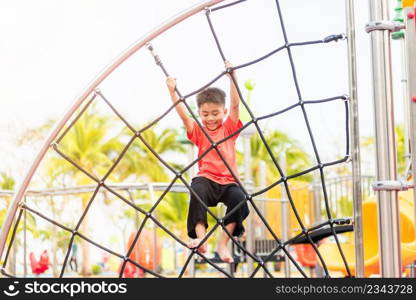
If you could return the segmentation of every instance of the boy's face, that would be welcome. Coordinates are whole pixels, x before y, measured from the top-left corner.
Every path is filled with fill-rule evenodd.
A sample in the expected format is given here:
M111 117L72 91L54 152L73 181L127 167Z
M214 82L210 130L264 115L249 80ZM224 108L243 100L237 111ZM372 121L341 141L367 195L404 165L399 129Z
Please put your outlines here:
M202 123L208 130L213 131L220 127L227 112L227 110L223 105L214 103L207 102L207 103L202 104L199 108L198 112L201 119Z

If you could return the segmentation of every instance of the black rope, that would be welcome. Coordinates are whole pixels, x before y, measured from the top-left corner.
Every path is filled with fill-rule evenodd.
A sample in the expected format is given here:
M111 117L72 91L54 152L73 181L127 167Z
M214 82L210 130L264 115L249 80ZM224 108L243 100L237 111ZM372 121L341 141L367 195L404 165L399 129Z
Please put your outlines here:
M94 92L94 94L88 102L84 106L79 113L73 120L69 125L63 132L56 140L55 143L59 143L62 139L73 126L83 114L90 105L94 100L96 98L96 94Z

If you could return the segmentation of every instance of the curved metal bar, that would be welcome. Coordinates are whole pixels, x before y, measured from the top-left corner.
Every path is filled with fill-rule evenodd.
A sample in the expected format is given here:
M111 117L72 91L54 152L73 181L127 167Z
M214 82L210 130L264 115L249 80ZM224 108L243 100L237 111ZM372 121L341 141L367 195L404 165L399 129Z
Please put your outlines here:
M177 24L203 10L207 7L213 6L225 0L205 0L180 13L156 28L137 41L111 63L94 79L74 102L52 130L34 160L26 176L20 185L18 191L11 204L8 210L6 219L0 231L0 258L2 257L8 234L12 225L13 220L15 216L20 202L23 197L32 178L37 169L47 152L50 146L68 121L82 104L101 82L106 78L125 61L149 42L161 34Z

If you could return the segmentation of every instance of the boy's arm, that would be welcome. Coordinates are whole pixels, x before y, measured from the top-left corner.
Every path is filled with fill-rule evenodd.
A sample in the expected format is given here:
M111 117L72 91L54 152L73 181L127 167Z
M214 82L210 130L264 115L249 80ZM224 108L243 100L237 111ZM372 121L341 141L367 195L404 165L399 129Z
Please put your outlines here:
M229 115L233 122L236 123L239 121L239 110L240 98L236 87L232 78L233 75L234 78L236 82L237 80L236 75L234 71L232 71L232 76L230 73L227 73L230 79L230 113ZM225 64L226 68L232 68L232 66L230 62L226 61Z
M185 127L187 131L188 132L192 132L194 124L194 123L193 119L188 116L186 106L182 103L180 103L175 106L175 108ZM176 92L176 79L172 77L167 77L166 81L173 104L177 103L179 100L179 98Z

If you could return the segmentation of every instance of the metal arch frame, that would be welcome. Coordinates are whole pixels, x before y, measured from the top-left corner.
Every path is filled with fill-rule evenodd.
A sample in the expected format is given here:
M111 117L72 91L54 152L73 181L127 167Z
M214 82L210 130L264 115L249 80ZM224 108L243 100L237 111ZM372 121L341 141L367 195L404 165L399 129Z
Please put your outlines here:
M106 78L125 61L149 42L161 34L177 24L207 8L222 2L225 0L205 0L187 9L155 28L145 35L126 50L103 70L88 86L74 102L53 129L44 143L34 160L25 178L20 185L18 191L9 208L7 214L6 219L0 231L0 259L2 258L7 238L9 232L20 203L34 174L47 152L51 144L61 130L71 117L81 105L102 81Z

